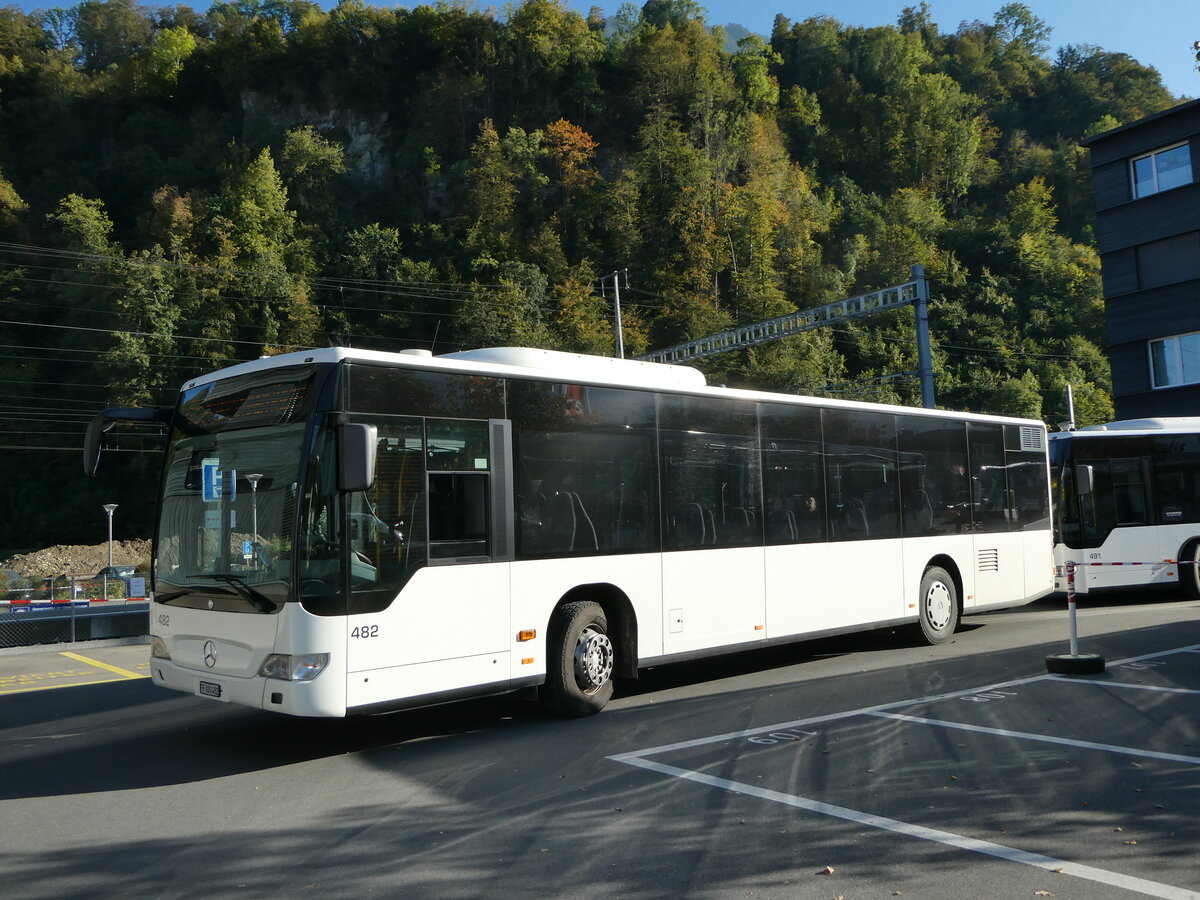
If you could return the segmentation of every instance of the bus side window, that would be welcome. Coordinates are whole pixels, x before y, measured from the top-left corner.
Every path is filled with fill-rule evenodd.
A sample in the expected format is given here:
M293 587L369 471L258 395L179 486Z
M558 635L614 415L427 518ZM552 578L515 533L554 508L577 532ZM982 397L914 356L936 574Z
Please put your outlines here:
M429 477L429 549L430 559L450 559L487 556L489 551L487 489L489 477L485 474L461 473L431 473Z
M448 560L486 557L491 553L488 500L491 466L488 423L470 420L426 419L426 451L427 463L428 552L430 560Z

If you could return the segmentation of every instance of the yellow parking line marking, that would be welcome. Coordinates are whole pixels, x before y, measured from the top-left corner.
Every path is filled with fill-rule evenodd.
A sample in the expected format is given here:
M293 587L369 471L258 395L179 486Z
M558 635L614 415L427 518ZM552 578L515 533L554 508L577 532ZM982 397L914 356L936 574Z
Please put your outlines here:
M129 679L137 679L149 677L148 675L141 674L96 660L71 652L62 651L60 655L115 673Z
M31 687L24 687L13 689L0 689L0 695L15 694L65 688L79 687L124 681L129 679L125 676L118 678L109 678L96 681L82 682L64 683ZM143 678L149 676L138 676L136 677Z

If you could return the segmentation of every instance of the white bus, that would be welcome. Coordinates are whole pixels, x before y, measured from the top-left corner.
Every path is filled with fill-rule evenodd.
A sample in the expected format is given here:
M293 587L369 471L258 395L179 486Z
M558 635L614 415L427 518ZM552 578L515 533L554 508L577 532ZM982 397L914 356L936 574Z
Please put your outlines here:
M330 348L244 363L186 383L175 410L108 410L90 428L84 468L95 471L101 434L117 419L159 420L170 424L154 553L151 670L155 684L188 693L302 716L342 716L531 688L557 713L583 716L603 709L618 678L655 664L823 635L905 624L932 643L949 640L963 612L1018 605L1053 590L1046 431L1040 422L709 387L694 368L517 348L476 350L437 356Z
M1055 541L1056 589L1067 589L1065 565L1069 561L1076 563L1075 588L1077 592L1159 585L1179 585L1193 598L1200 599L1200 458L1200 418L1157 418L1120 421L1049 435L1055 506Z

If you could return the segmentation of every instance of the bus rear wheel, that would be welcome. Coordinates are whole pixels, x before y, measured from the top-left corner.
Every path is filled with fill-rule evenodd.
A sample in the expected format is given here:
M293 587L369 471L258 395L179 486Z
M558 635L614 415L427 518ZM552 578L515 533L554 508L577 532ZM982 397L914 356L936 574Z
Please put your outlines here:
M955 582L946 570L937 566L932 566L925 570L921 583L919 601L919 623L922 636L929 644L941 644L950 640L957 626L959 617L959 602Z
M564 604L556 610L551 620L549 632L546 685L543 695L545 706L554 713L565 716L580 717L595 714L604 708L614 692L612 677L615 661L615 648L608 634L608 623L603 608L595 602L583 601Z
M1178 576L1181 587L1186 596L1192 600L1200 600L1200 540L1192 540L1184 547L1178 558Z

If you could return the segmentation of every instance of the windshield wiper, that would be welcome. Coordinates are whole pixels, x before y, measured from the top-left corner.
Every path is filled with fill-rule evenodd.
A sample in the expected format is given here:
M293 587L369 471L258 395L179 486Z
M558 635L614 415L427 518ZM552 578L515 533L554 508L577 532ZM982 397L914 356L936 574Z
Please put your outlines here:
M231 574L219 573L214 573L203 576L228 583L245 599L260 612L274 612L276 608L275 604L263 594L252 587L239 577Z
M155 601L159 603L166 604L195 592L191 590L179 590L169 592L155 593Z

